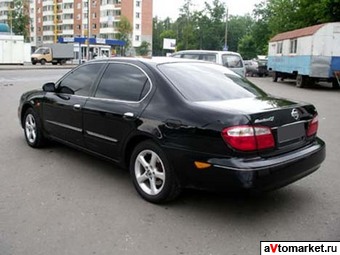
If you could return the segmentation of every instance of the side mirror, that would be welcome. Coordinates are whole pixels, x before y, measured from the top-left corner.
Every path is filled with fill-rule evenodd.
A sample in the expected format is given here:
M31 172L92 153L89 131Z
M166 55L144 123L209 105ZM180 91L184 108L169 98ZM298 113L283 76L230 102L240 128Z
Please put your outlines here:
M44 92L55 92L56 88L55 87L55 83L51 82L44 84L42 88Z

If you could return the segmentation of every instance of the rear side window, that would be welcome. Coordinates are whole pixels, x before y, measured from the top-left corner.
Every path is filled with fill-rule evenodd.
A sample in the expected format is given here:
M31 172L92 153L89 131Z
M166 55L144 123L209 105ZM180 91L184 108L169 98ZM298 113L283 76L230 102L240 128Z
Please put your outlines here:
M216 54L202 54L202 60L216 63Z
M243 65L242 58L240 56L236 55L225 54L223 55L222 56L222 62L224 66L231 68L239 68L243 67Z
M199 60L199 55L197 54L184 54L183 53L182 58L188 59L192 59Z
M96 92L95 97L100 98L117 100L128 101L140 101L148 92L151 88L150 82L147 76L137 67L129 64L121 63L113 63L108 66L103 75L101 79Z
M264 92L248 81L232 73L222 66L211 64L190 63L190 66L186 63L171 63L167 64L159 65L159 69L165 74L176 88L187 100L195 102L202 101L218 101L261 96L267 95Z

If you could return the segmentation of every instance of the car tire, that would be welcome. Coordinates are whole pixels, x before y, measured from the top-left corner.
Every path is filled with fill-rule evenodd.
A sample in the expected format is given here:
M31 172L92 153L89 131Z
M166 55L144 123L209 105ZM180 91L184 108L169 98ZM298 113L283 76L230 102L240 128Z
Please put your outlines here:
M146 141L137 145L132 154L130 161L130 173L134 186L141 197L147 201L154 203L160 203L169 201L174 199L181 193L181 189L175 172L162 149L152 141Z
M23 122L24 126L24 132L27 144L32 147L34 148L38 148L43 147L46 141L45 137L43 135L41 122L39 117L37 113L31 108L29 108L26 112L24 116Z
M332 82L332 88L335 90L339 90L340 89L340 85L337 79L335 77Z
M302 75L297 75L296 80L296 87L301 88L303 88L307 86L308 78L308 76Z
M40 61L41 65L45 65L46 64L46 60L44 59L43 59Z

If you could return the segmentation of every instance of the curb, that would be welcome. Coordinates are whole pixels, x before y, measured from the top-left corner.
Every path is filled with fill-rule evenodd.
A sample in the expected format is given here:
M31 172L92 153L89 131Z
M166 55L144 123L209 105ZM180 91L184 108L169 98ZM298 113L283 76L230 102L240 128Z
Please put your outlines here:
M0 71L3 70L35 70L54 69L73 69L73 68L78 66L79 65L71 64L59 66L49 65L38 66L36 64L35 66L31 65L1 65L0 63Z

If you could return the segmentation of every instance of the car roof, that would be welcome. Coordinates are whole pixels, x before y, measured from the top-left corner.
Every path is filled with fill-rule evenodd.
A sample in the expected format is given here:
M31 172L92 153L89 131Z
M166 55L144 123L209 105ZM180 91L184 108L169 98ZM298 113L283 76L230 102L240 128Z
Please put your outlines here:
M184 53L208 53L225 54L231 54L240 55L239 53L231 51L224 51L208 50L184 50L176 52L173 54Z
M129 62L136 62L147 63L151 64L152 63L157 64L174 63L178 62L187 63L191 63L195 62L198 63L211 64L215 64L215 63L198 60L190 59L175 58L169 57L152 57L148 58L138 57L110 57L108 58L100 59L96 59L86 62L89 63L108 62L116 61Z
M179 63L198 63L204 65L215 65L220 67L221 66L215 63L200 60L186 59L179 58L165 57L152 57L148 58L136 57L108 57L110 58L100 59L96 59L86 62L87 63L99 63L103 62L107 63L110 62L114 62L139 63L144 63L152 66L156 66L160 64ZM233 73L232 71L227 68L226 67L226 72L229 73Z

